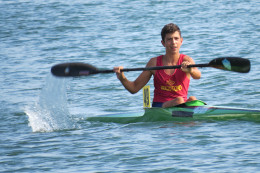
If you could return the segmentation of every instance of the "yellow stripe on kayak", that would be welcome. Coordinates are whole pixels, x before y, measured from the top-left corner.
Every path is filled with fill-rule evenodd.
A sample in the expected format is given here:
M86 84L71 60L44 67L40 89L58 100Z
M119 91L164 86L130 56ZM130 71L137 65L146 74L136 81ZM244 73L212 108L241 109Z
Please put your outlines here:
M150 98L150 87L151 86L147 85L143 87L143 107L146 108L150 108L151 107Z

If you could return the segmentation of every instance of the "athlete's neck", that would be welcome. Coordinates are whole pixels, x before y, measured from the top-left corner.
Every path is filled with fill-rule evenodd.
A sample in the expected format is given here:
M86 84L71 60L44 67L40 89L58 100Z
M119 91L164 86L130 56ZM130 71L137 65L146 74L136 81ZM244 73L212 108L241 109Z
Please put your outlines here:
M163 57L163 64L167 66L168 65L176 65L178 62L180 55L180 53L175 53L177 54L165 54Z

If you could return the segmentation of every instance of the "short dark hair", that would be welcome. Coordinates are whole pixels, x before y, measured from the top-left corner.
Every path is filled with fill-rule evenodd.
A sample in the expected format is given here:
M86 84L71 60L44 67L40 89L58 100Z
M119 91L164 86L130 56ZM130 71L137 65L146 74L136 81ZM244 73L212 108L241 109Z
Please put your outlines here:
M167 24L162 28L161 35L163 41L164 41L166 34L170 33L174 33L174 32L178 31L181 37L181 32L179 27L175 24L174 23L170 23L168 24Z

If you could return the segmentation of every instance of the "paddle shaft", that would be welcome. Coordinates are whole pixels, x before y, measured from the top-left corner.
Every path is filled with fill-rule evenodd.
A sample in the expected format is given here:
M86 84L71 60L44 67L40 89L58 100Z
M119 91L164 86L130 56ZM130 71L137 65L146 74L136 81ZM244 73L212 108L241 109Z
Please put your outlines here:
M175 66L157 66L153 67L137 68L125 68L120 71L126 72L133 71L144 71L155 70L170 69L174 69L181 68L181 65L177 65ZM192 65L189 65L187 66L188 68L193 67L208 67L211 65L207 64L196 64ZM94 73L114 73L114 70L99 70Z

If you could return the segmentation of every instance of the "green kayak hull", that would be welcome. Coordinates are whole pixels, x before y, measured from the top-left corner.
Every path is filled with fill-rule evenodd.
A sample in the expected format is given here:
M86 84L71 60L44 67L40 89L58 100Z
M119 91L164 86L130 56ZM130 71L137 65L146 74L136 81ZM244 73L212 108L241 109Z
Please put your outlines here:
M125 113L115 114L101 115L93 117L88 117L87 120L90 121L111 122L120 123L127 123L144 122L167 121L183 121L206 120L219 120L238 119L254 121L260 122L260 110L243 109L237 108L222 107L210 106L206 105L203 101L197 100L193 101L174 107L168 108L145 108L144 111L140 112Z

